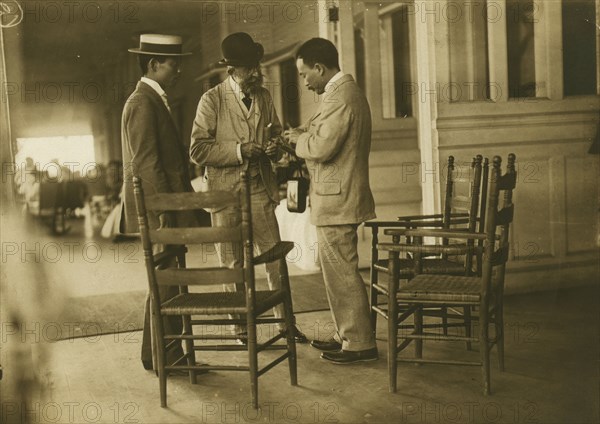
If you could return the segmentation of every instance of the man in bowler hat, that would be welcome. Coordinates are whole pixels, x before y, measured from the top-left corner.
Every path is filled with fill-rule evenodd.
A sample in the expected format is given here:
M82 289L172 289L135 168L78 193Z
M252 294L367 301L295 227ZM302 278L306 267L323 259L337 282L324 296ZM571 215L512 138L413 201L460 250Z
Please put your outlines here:
M272 164L281 159L282 154L274 142L281 136L282 128L270 94L263 86L263 77L259 63L264 53L263 46L253 40L249 34L240 31L227 36L223 41L221 47L223 58L219 63L227 67L228 79L204 93L199 102L191 136L190 156L193 162L206 168L204 177L209 190L234 190L240 187L240 173L245 170L250 179L252 220L254 248L257 254L262 254L281 240L274 210L279 201L278 186ZM230 267L239 266L242 260L241 249L228 243L217 243L216 248L221 265ZM212 225L232 227L239 224L241 220L239 210L227 208L211 211ZM274 290L280 287L280 276L287 264L283 261L266 264L268 285ZM238 342L245 343L245 329L238 326L235 330L240 337ZM307 342L306 337L295 327L296 342ZM283 317L283 308L280 304L274 311L276 317ZM236 287L227 284L225 290L244 290L243 285Z
M186 192L193 192L188 167L189 159L173 119L165 89L175 84L179 77L181 57L190 53L182 53L182 39L178 36L155 34L141 34L140 39L140 47L128 50L138 55L138 61L143 75L125 105L122 116L122 147L124 170L122 233L139 233L132 181L133 176L140 177L145 195L157 193ZM198 222L193 211L180 212L148 213L149 225L151 229L176 226L195 226ZM146 370L156 369L156 354L152 348L154 344L150 316L150 293L146 299L141 356L143 365ZM183 331L180 317L166 317L163 322L166 334L179 334ZM178 288L174 286L159 286L159 295L163 301L178 294ZM184 354L180 343L167 353L167 364L173 363ZM154 245L155 254L163 247Z

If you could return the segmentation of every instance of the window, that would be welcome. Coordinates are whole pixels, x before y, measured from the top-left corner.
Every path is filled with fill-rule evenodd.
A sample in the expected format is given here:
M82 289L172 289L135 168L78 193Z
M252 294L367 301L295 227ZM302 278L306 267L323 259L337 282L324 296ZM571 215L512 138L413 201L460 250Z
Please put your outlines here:
M534 35L534 4L533 0L508 0L506 4L507 12L507 42L509 97L513 98L536 97L536 79L535 58Z
M564 96L596 94L596 70L597 66L596 53L596 28L595 5L594 1L568 0L563 0L562 5L563 49Z
M31 158L37 169L51 173L59 173L66 170L83 175L96 167L95 163L94 140L93 135L84 135L82 136L48 137L30 138L17 138L17 145L18 151L16 155L15 162L19 166L27 162L27 158Z
M280 67L281 94L282 102L282 124L285 128L290 127L294 128L300 126L300 96L298 76L298 72L296 67L295 60L292 58L281 62Z
M449 2L442 17L447 21L448 29L450 78L448 87L440 87L440 95L442 100L450 102L465 102L486 100L490 98L489 89L489 83L487 26L488 20L486 15L487 7L487 2L469 2L463 3Z
M413 114L412 100L414 89L411 76L410 41L410 16L407 5L403 5L392 12L381 17L380 21L381 27L381 48L383 111L384 118L407 117Z

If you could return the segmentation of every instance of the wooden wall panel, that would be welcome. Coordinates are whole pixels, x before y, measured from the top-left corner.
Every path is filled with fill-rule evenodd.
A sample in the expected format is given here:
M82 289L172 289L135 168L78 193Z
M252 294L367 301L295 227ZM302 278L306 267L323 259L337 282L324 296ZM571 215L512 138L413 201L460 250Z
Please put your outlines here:
M567 255L581 252L597 250L596 240L598 233L598 209L600 205L598 179L599 174L598 156L589 155L588 157L566 158L566 197L565 201L566 211L566 224L567 242L566 251Z

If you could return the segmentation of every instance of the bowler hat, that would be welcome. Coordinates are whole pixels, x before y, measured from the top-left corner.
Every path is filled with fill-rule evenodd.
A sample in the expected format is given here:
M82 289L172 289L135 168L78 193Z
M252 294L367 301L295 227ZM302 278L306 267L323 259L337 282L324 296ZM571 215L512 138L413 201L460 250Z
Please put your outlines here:
M140 34L140 44L139 48L128 49L129 52L140 54L162 56L185 56L193 54L191 53L182 53L182 37L174 35L152 34Z
M223 58L218 64L232 66L243 66L252 67L258 65L264 54L264 49L262 44L254 42L250 35L244 32L239 32L228 35L222 42L221 47Z

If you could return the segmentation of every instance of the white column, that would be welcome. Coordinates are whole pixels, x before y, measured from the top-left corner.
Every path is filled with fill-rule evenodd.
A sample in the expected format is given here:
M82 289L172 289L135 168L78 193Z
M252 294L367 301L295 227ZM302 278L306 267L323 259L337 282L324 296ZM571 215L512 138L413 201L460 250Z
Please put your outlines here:
M365 45L365 68L366 94L369 101L372 113L374 123L382 120L383 115L382 106L382 85L380 61L379 19L378 12L378 3L366 3L364 15Z
M546 54L548 74L547 77L547 90L546 95L549 99L556 100L562 100L564 91L563 70L562 9L562 2L556 1L544 2L544 8L540 18L546 20L546 31L545 35L546 41Z
M331 25L329 22L328 5L326 0L318 0L317 4L318 10L318 21L319 37L331 40L333 42L332 37Z
M418 111L418 139L421 156L422 176L421 186L422 192L422 214L430 214L435 213L438 201L439 185L437 176L427 173L439 168L437 157L438 135L435 126L436 103L434 67L435 63L432 44L434 31L435 14L421 14L413 21L416 28L416 57L417 83L419 88ZM431 1L425 0L415 0L416 10L430 10Z
M340 0L339 5L338 37L338 49L340 58L340 65L344 73L353 75L356 78L355 42L354 41L354 25L353 6L351 0Z
M506 0L495 0L492 2L488 2L487 7L488 19L487 23L488 27L488 48L489 70L491 89L491 99L499 102L504 102L508 100L508 92L509 88L508 81L508 64L507 43Z

